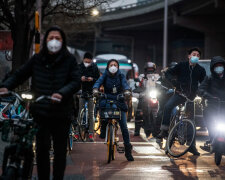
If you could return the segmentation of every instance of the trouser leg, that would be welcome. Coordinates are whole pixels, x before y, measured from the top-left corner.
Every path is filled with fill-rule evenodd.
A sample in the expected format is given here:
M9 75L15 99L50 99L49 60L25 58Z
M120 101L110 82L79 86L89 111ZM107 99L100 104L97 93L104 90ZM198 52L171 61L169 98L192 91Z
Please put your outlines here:
M93 98L89 98L88 103L88 113L89 127L89 133L94 133L94 103Z
M50 133L49 129L47 125L40 125L38 129L38 131L36 137L36 147L37 165L38 179L42 180L49 180L50 178L50 161L49 157L50 143L51 143L50 138Z
M61 122L54 124L54 129L52 129L52 134L54 151L54 155L53 170L53 180L63 180L64 174L65 169L66 165L67 147L69 130L70 126L70 121L66 120L63 121L65 122Z
M130 138L127 125L126 112L122 111L121 112L121 121L120 119L119 123L123 137L124 142L125 146L126 144L130 144Z
M173 108L182 103L185 102L185 98L182 97L176 94L174 94L168 101L165 105L164 109L162 122L161 127L160 129L163 130L168 130L169 128L170 121L171 115L171 111L172 113Z

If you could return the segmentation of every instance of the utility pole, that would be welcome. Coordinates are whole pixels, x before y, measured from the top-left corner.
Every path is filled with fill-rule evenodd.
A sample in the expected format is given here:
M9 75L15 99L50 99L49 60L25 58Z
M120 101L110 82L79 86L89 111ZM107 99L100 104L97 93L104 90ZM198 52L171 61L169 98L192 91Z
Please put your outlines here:
M164 69L167 65L167 51L168 41L167 43L168 39L168 0L164 0L164 29L163 44L163 67Z

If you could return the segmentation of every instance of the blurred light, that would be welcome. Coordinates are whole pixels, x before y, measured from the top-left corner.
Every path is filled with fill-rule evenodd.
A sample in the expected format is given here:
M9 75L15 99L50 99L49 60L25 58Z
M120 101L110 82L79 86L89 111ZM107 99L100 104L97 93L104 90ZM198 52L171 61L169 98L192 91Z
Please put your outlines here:
M149 97L152 98L157 98L157 91L155 90L149 92Z
M34 97L30 94L23 94L20 96L24 99L26 99L30 100Z
M225 124L222 123L218 123L216 127L217 130L221 132L224 132L225 128Z
M98 16L99 15L99 11L97 9L93 9L91 12L91 15L94 16Z
M93 59L93 62L96 63L96 59Z
M128 60L128 63L131 63L131 60Z
M132 97L132 102L137 102L139 100L135 97Z

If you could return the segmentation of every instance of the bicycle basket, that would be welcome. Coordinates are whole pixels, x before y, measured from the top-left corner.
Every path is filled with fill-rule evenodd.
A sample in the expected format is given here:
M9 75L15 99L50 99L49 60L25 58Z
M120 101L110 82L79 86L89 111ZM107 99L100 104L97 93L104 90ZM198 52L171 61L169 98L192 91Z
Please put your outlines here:
M121 119L121 113L119 109L117 108L101 108L100 111L100 118L103 119Z

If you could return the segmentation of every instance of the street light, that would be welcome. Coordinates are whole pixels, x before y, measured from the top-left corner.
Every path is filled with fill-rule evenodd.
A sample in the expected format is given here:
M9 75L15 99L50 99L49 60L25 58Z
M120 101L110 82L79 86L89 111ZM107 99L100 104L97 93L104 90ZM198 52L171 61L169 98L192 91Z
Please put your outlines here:
M97 9L93 9L91 12L91 15L94 16L98 16L99 15L99 11Z

